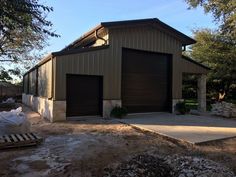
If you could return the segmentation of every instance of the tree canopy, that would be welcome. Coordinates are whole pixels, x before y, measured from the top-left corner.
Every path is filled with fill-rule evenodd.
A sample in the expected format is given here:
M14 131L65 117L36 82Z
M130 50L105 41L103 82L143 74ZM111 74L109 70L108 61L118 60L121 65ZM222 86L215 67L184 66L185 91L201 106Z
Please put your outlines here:
M206 13L212 13L213 16L215 21L220 24L220 29L223 34L228 35L229 35L235 39L236 39L236 0L185 0L189 5L190 8L195 8L199 6L203 7Z
M208 92L212 95L217 94L222 91L226 93L226 98L231 99L236 99L236 1L234 0L185 0L188 4L190 9L192 8L203 7L206 13L212 13L214 21L218 24L218 28L216 30L206 29L199 29L194 31L194 39L198 42L190 48L191 50L187 52L191 57L207 65L212 69L208 75Z
M196 39L197 43L191 47L190 55L194 58L198 60L198 61L207 65L212 69L208 76L209 81L209 85L208 89L214 92L218 92L222 90L226 92L226 96L231 97L235 91L236 87L236 45L235 40L216 31L208 29L202 29L194 31L194 39Z
M39 3L39 0L0 0L0 58L1 65L3 66L3 61L6 66L6 61L11 61L8 63L8 67L4 67L0 68L0 75L6 76L5 72L9 72L11 74L19 74L19 72L10 72L19 68L19 63L22 66L30 67L32 63L38 61L40 51L46 46L48 37L59 37L59 35L52 31L52 23L46 19L48 13L54 10L53 8ZM13 68L9 69L10 65L14 65ZM0 80L5 78L4 77L0 77ZM12 77L6 77L8 80ZM33 52L35 51L39 51L38 53Z
M45 6L38 3L38 0L0 0L0 5L1 3L0 10L0 53L1 59L5 58L14 60L14 61L18 60L18 56L33 49L39 49L43 47L45 43L46 36L53 36L58 37L58 35L51 31L52 23L46 19L47 13L53 11L52 7Z

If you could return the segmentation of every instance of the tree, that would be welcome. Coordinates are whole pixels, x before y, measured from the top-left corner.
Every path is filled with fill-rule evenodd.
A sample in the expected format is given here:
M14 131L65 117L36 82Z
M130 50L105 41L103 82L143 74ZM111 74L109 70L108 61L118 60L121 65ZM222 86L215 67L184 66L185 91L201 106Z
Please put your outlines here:
M36 50L40 51L47 45L46 41L48 37L60 37L55 32L51 32L52 23L46 19L47 13L51 12L54 8L39 4L38 0L0 0L0 56L0 60L1 64L10 61L9 65L14 65L12 68L16 71L15 67L21 65L22 67L26 63L28 64L33 62L38 61L38 54L35 55L34 51ZM2 75L7 76L3 73L9 71L11 74L19 74L18 72L10 72L9 66L6 68L0 68L0 71L3 71Z
M190 8L195 8L199 6L203 7L206 13L212 12L215 22L219 23L220 25L220 29L222 33L222 34L231 36L232 37L236 40L236 1L234 0L185 0L189 5Z
M5 70L6 69L1 67L0 70L0 81L8 81L12 80L12 78L9 73L9 72Z
M191 47L190 53L191 57L196 59L200 62L207 65L212 69L208 76L208 90L215 92L225 91L227 98L232 98L233 94L235 95L236 91L236 42L230 37L223 35L219 32L208 29L203 29L194 31L194 39L198 42Z
M13 80L13 77L11 76L17 76L21 74L21 72L19 68L11 69L6 70L4 67L0 66L0 81L3 81L8 82Z
M206 13L212 13L214 20L219 26L218 30L215 31L207 29L197 30L194 31L194 35L197 42L196 44L192 46L192 51L188 52L190 56L206 64L212 68L208 76L208 91L211 93L221 92L221 94L226 93L226 97L236 99L236 35L236 0L184 0L189 4L189 8L195 8L199 6L203 7Z
M4 63L5 64L0 66L0 81L4 81L11 82L15 84L16 84L22 80L22 77L25 72L34 66L39 62L42 57L43 53L42 55L41 53L36 51L35 53L31 52L30 54L26 53L24 53L19 57L23 59L21 59L16 62L9 61L5 61Z
M44 42L47 36L53 36L58 37L58 35L51 31L52 23L45 18L48 12L50 12L53 10L52 7L45 6L38 3L38 0L0 0L0 5L1 3L0 10L0 54L1 58L6 57L15 61L17 60L19 55L35 48L42 48L45 42Z

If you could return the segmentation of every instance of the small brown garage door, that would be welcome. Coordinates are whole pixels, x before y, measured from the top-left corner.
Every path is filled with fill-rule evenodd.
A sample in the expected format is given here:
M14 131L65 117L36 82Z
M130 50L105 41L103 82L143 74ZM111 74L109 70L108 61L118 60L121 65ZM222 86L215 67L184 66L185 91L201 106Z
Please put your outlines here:
M127 108L129 113L147 112L170 111L171 91L171 55L166 54L162 54L137 50L127 49L123 49L122 52L122 105Z
M67 74L66 83L67 81L66 94L67 104L66 111L67 117L76 116L84 116L97 115L101 115L102 113L102 77L100 76L78 75Z

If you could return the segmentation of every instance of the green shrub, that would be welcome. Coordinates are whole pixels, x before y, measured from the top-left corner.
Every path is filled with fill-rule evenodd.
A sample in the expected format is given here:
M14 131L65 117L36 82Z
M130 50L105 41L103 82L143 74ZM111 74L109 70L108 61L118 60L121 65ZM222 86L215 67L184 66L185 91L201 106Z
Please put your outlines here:
M185 114L189 112L191 110L185 105L187 104L183 101L181 101L177 103L175 107L176 111L177 111L181 114Z
M128 112L126 108L125 107L115 106L112 110L110 114L111 117L121 118L127 115L127 111Z

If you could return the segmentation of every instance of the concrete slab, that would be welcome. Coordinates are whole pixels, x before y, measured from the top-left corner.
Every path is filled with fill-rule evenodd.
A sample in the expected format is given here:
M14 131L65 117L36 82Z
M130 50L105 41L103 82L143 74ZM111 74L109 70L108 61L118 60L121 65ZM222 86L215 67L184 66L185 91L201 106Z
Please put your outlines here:
M119 119L120 122L126 123L139 128L155 132L172 138L186 141L192 143L196 144L215 140L228 138L236 136L236 120L231 120L217 117L209 116L184 115L176 115L168 113L149 113L147 114L137 114L129 115L123 119Z

